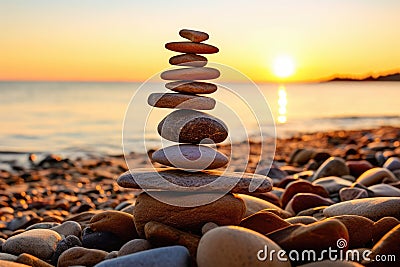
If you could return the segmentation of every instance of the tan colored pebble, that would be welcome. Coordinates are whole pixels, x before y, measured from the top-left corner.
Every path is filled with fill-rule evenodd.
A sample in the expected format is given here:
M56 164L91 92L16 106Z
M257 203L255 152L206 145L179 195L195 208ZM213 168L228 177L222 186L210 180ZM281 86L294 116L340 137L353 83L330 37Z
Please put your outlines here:
M165 48L172 51L184 53L205 54L213 54L219 52L219 49L216 47L208 44L189 42L172 42L165 44Z
M395 177L391 171L385 168L373 168L363 173L355 182L366 186L369 186L380 183L384 180L392 182L396 182L397 178Z
M311 216L294 216L296 217L292 217L284 220L287 222L293 224L299 223L307 225L318 221L317 219Z
M211 222L207 222L209 223L204 224L202 228L202 233L203 235L207 232L215 228L220 227L215 223Z
M180 54L182 55L177 55L172 57L169 59L169 63L172 65L186 66L193 67L204 67L207 63L208 62L206 57L200 55L194 54Z
M147 222L156 221L173 227L179 229L195 233L201 233L201 229L204 224L211 221L219 225L238 225L243 217L245 210L245 205L242 199L231 194L228 194L210 204L194 207L172 206L157 200L146 193L141 193L137 198L135 210L134 214L135 218L135 223L139 236L145 237L144 227ZM201 198L203 194L190 194L191 199Z
M185 80L183 81L178 81L166 83L165 86L166 88L176 92L192 94L209 94L213 93L217 90L217 86L215 84L203 82L193 81L189 80Z
M118 256L122 256L138 252L147 250L152 248L152 247L149 241L145 239L136 239L132 240L123 245L118 252Z
M289 226L290 224L277 215L271 212L264 211L260 211L247 217L242 220L239 226L249 229L250 229L259 233L265 235L276 230Z
M5 260L0 260L0 266L3 267L29 267L31 266L27 265L19 263L9 261Z
M102 232L110 232L116 235L123 240L129 240L137 238L137 233L134 224L133 219L133 215L124 212L118 211L104 211L104 212L94 215L89 222L89 226L92 230Z
M184 68L168 70L161 73L160 77L165 80L208 80L215 79L219 77L220 77L220 73L218 69L207 67L200 67L198 68Z
M220 267L243 266L253 266L286 267L290 267L291 265L289 260L283 261L278 260L276 253L273 257L273 260L262 261L258 260L257 256L258 252L266 246L269 250L280 251L281 249L279 245L278 245L270 239L254 231L242 227L232 226L222 226L209 231L201 238L197 252L197 263L199 267L219 266ZM282 257L287 259L287 255L281 255Z
M51 267L54 265L49 264L46 262L36 257L26 253L21 253L16 260L16 262L28 265L34 267Z
M77 265L93 266L100 262L104 260L104 259L109 253L105 251L94 249L90 249L82 247L73 247L63 252L59 257L57 267L65 267Z
M202 42L208 39L209 37L209 35L207 33L199 31L186 29L183 29L179 31L179 35L184 38L189 40L193 42Z
M201 96L185 94L177 93L151 93L148 98L148 104L151 106L161 108L169 108L186 109L207 110L211 110L215 107L216 101L212 98Z

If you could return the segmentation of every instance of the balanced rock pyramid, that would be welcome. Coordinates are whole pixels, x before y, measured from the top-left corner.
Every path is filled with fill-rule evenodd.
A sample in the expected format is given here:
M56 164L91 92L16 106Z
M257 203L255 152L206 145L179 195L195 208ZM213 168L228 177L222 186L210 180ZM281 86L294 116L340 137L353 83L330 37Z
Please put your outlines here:
M214 79L220 77L220 73L216 68L205 67L208 63L207 58L198 54L213 54L220 50L216 47L203 43L210 37L207 33L191 30L180 30L179 35L191 41L166 43L165 47L169 50L184 53L170 58L168 63L185 67L166 71L161 74L161 78L168 81L164 86L174 92L168 93L152 93L148 98L148 102L152 107L175 109L160 122L157 130L161 137L179 144L159 149L152 154L152 160L170 167L160 168L132 169L118 177L118 184L123 187L159 191L144 192L139 195L136 201L134 216L135 223L139 236L145 237L145 226L147 222L155 221L193 233L200 233L204 224L211 222L221 225L237 225L243 217L246 208L243 199L231 193L249 193L249 187L253 180L258 186L254 192L269 192L272 187L272 182L267 176L214 170L226 166L230 160L226 156L206 144L221 143L228 137L228 130L226 124L221 120L200 110L212 110L216 104L215 99L198 94L211 94L217 90L217 85L202 81ZM217 195L212 203L201 205L186 205L186 201L202 203L203 197ZM173 198L174 202L180 204L175 206L159 201L157 196L162 197L168 195Z

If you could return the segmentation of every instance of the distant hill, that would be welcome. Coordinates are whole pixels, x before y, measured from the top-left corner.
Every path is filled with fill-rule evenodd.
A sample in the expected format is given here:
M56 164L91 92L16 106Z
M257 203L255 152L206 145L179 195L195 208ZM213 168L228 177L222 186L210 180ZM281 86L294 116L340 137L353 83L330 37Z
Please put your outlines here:
M374 76L369 76L365 78L361 79L353 78L343 78L339 77L327 80L328 82L333 81L400 81L400 73L395 73L397 74L391 74L383 76L373 77Z

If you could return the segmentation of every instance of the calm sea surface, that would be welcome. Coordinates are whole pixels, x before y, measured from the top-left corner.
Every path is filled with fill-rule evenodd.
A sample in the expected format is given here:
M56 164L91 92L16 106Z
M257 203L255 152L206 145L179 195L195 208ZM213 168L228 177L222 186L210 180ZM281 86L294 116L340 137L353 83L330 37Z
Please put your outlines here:
M158 123L169 111L157 109L148 114L149 108L145 97L152 91L166 92L162 85L158 84L139 90L141 83L94 83L28 82L0 82L0 151L35 152L94 152L118 154L122 153L122 135L124 131L124 140L130 144L128 150L140 150L145 137L147 147L156 146L159 138L155 130ZM245 84L231 84L235 89L235 95L231 95L222 89L212 95L218 100L217 108L210 112L224 120L229 128L231 141L241 141L246 137L245 133L253 135L261 128L265 135L273 136L275 131L272 117L275 121L277 137L287 137L295 133L339 129L357 129L388 125L400 126L400 82L335 82L333 83L279 85L275 84L258 84L265 101L259 92ZM238 99L246 100L246 104L242 105ZM124 118L127 111L125 127L123 132ZM130 99L137 93L129 107ZM271 113L269 113L266 101L270 107Z

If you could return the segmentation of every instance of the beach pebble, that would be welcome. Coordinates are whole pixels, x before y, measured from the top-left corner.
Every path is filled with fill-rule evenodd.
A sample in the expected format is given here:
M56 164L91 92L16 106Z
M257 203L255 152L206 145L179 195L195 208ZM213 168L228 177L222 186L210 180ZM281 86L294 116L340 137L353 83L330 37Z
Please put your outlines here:
M392 157L388 159L386 159L388 160L384 163L383 168L385 168L391 171L398 170L400 169L400 158L396 157Z
M290 213L271 203L262 199L252 196L244 194L238 194L239 197L245 202L246 206L246 212L244 216L247 217L253 214L262 210L267 210L273 212L279 216L280 217L284 219L292 216Z
M278 230L267 235L267 236L285 250L296 250L300 253L304 250L312 250L319 252L330 247L337 249L337 239L344 239L347 243L349 239L348 232L344 224L337 220L332 219L325 220L306 225L297 224Z
M267 177L260 175L245 173L226 172L214 170L209 170L194 172L185 171L174 168L145 168L143 169L137 169L123 173L118 179L117 182L120 187L142 189L157 189L166 191L183 192L218 192L249 193L251 183L257 184L258 188L252 188L253 192L257 193L267 192L271 190L272 186L272 181Z
M199 31L187 29L183 29L179 31L179 35L184 38L189 40L193 42L202 42L208 39L209 37L209 35L207 33Z
M169 63L172 65L186 66L195 67L204 67L207 63L207 58L203 56L194 54L180 54L182 55L177 55L172 57L169 59Z
M209 223L204 224L201 230L201 231L203 235L207 232L215 228L220 227L215 223L211 222L207 222Z
M387 258L390 255L395 261L386 261L374 262L372 266L398 266L398 260L400 257L400 225L397 225L391 230L382 237L372 248L372 252L369 256L370 259L377 259L377 255L381 256L381 258L384 254ZM369 262L361 262L365 264Z
M89 222L89 226L93 231L98 232L109 232L115 234L121 240L126 242L133 239L138 237L133 220L133 215L124 212L111 210L109 211L105 211L101 213L94 215Z
M318 221L317 219L311 216L297 216L293 217L290 218L284 220L291 224L295 224L299 223L307 225Z
M365 247L372 239L373 231L370 230L373 229L374 222L366 217L355 215L343 215L339 216L335 216L331 218L336 219L345 225L347 229L349 234L348 249Z
M118 252L118 257L134 253L147 250L152 248L152 247L149 241L145 239L134 239L124 244Z
M312 193L318 195L322 197L329 197L329 195L325 188L320 185L313 184L307 181L303 181L302 180L294 182L293 182L288 185L285 190L281 198L282 206L285 207L293 197L295 195L298 193Z
M20 263L13 262L5 260L0 260L0 266L3 267L29 267L31 266L27 265Z
M165 48L172 51L183 53L206 54L213 54L219 52L219 49L216 47L208 44L189 42L171 42L166 44L165 43Z
M347 161L346 164L348 167L351 175L355 176L353 177L358 177L363 173L368 170L373 168L373 165L369 162L365 160L359 160L355 161Z
M327 190L329 194L335 194L339 192L341 188L350 187L352 184L352 182L342 178L331 176L332 177L327 177L321 178L312 183L321 186Z
M202 67L198 68L184 68L168 70L161 73L160 77L164 80L207 80L216 79L220 77L220 73L218 69L207 67Z
M242 199L233 195L229 194L211 203L205 205L193 207L173 206L159 201L152 197L146 193L141 193L137 198L135 211L134 213L136 229L140 237L145 237L144 228L145 224L151 221L157 221L176 228L194 233L201 233L201 229L204 224L208 222L214 222L219 225L238 225L243 217L246 207ZM201 198L203 194L187 194L192 199ZM156 192L162 194L163 192Z
M320 178L324 177L333 176L337 176L339 177L343 175L347 175L350 174L349 168L348 167L343 159L338 157L330 157L320 166L314 174L312 181L314 181Z
M376 185L369 186L368 189L372 191L374 196L377 197L400 197L400 189L397 188L388 184L374 184Z
M80 240L77 236L73 235L70 235L64 238L59 242L58 243L54 253L52 257L51 262L53 265L57 265L58 259L63 252L73 247L81 247L82 245L81 241Z
M74 247L69 249L62 253L58 260L57 267L65 267L78 265L89 266L93 266L100 262L104 260L108 253L104 251L95 249L89 249L81 247Z
M373 242L376 243L388 232L396 226L400 224L400 221L397 219L393 217L385 217L373 223L372 238Z
M212 98L187 94L175 93L151 93L148 98L148 104L155 107L162 108L168 108L187 109L206 110L210 110L215 107L216 101Z
M312 157L314 153L314 150L308 149L296 149L291 155L290 159L289 160L289 164L292 164L297 166L306 164Z
M125 242L125 241L120 239L116 234L109 232L95 232L90 228L86 228L83 230L82 237L82 245L87 248L103 250L109 252L116 250L119 250ZM133 227L132 232L134 229Z
M352 200L339 203L333 205L326 208L323 212L325 216L329 217L341 215L358 215L363 216L375 221L380 219L384 217L391 216L400 219L400 209L398 208L400 205L400 197L377 197L375 198L368 198Z
M203 82L202 82L186 80L184 81L177 81L166 83L165 86L166 88L176 92L182 93L193 94L209 94L214 93L217 89L218 87L214 84Z
M267 254L267 261L260 261L257 257L259 251L267 247L269 251L273 250L278 251L281 249L278 245L268 238L254 231L245 228L233 226L223 226L209 231L201 238L197 253L197 263L199 267L218 266L222 267L247 266L264 266L279 267L277 266L287 267L291 266L289 261L279 261L275 254L271 262ZM265 256L262 252L260 256Z
M363 173L355 182L366 186L370 186L376 184L384 182L394 182L398 181L396 177L394 176L392 172L385 168L373 168Z
M16 260L18 256L13 255L8 253L4 253L0 252L0 261L16 261Z
M147 223L144 228L146 239L155 247L161 247L166 246L179 245L183 246L187 248L191 256L195 258L197 251L198 244L200 240L200 236L185 232L158 222L153 221Z
M27 253L37 257L45 260L50 259L52 255L55 251L57 244L62 238L59 234L51 230L45 229L33 229L8 238L6 242L2 245L2 250L7 253L18 255L22 253Z
M79 237L81 236L81 232L82 230L80 224L76 222L72 221L67 221L50 229L54 231L55 231L60 234L60 235L65 236L73 235Z
M289 226L290 224L277 215L271 212L264 211L260 211L258 212L253 214L245 218L241 221L239 226L252 230L264 235L279 229Z
M292 214L296 214L304 210L311 208L322 206L328 206L334 204L332 200L328 198L324 198L318 195L311 193L297 193L289 202L285 208L285 210L291 213Z
M367 198L369 195L367 191L365 189L359 188L353 187L355 188L341 188L339 192L340 200L342 201L346 201L350 200L357 199Z
M170 247L157 248L139 252L115 258L115 259L106 260L94 266L96 267L115 267L124 266L147 267L185 267L189 266L190 258L188 250L182 246L168 246Z
M191 110L176 110L165 117L159 124L157 129L160 136L168 140L175 142L196 144L201 143L208 144L213 142L215 143L219 143L225 140L228 135L228 129L224 122L213 116L199 111Z
M50 267L54 266L36 257L26 253L21 253L16 260L17 263L20 263L28 265L34 267Z
M152 154L152 160L165 165L183 169L201 170L206 169L214 169L222 167L228 164L229 159L224 155L216 150L207 146L202 146L187 144L183 144L181 145L175 145L160 149L156 151Z

